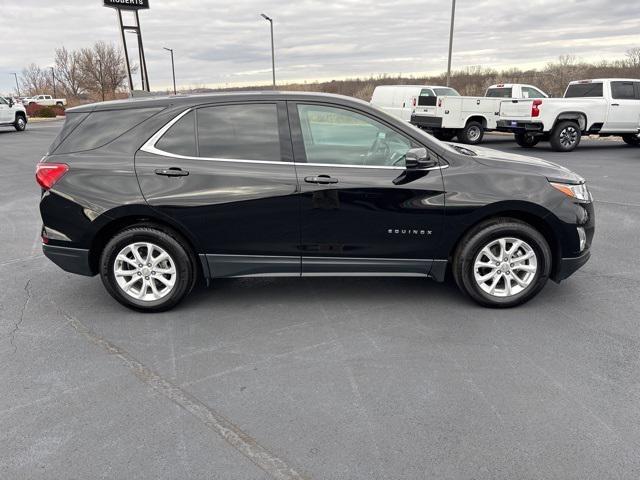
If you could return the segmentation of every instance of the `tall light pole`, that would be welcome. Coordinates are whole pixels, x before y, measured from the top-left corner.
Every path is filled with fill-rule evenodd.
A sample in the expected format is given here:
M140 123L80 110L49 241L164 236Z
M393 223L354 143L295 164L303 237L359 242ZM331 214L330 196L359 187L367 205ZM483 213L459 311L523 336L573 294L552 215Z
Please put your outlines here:
M172 71L173 79L173 83L174 95L178 94L177 93L176 86L175 72L174 55L174 50L170 48L164 47L162 48L170 52L171 56Z
M56 93L56 85L55 70L53 66L49 68L51 68L53 85L53 96L54 98L57 96Z
M452 54L453 41L454 25L455 16L456 0L452 0L451 22L450 25L449 47L448 58L448 64L447 73L446 86L450 85L451 70Z
M273 88L275 91L276 87L275 63L274 35L273 24L273 19L263 13L259 14L266 20L270 23L271 41L272 66Z
M16 86L17 96L19 97L21 96L19 86L18 80L17 73L12 73L9 75L13 75L15 78Z

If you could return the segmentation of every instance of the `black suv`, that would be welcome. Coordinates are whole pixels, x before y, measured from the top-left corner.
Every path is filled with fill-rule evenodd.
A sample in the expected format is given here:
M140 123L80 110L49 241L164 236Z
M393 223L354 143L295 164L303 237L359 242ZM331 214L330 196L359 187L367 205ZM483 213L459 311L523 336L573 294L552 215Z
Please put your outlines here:
M172 308L190 292L198 278L269 276L418 276L444 280L448 268L459 287L477 302L485 306L508 307L523 303L537 294L549 278L561 282L588 261L594 229L594 208L583 178L561 167L541 160L445 143L358 100L334 95L303 93L254 92L117 101L68 109L65 126L36 170L36 177L43 190L40 208L44 225L42 233L45 255L66 271L89 276L99 274L107 290L120 303L139 310L156 311Z

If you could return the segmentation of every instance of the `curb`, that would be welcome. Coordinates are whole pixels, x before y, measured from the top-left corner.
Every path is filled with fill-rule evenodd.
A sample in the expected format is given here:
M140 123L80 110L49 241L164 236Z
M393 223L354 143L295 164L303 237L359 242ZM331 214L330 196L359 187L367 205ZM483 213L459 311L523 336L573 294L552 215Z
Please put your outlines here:
M30 117L28 119L28 123L39 123L56 121L60 120L64 120L66 118L63 116L58 116L54 118L50 118Z

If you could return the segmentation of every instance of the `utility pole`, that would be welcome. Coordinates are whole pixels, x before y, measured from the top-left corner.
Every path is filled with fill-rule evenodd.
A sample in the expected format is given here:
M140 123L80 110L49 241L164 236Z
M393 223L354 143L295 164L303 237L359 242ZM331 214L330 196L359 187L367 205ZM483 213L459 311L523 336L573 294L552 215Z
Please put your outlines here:
M174 95L178 94L177 93L176 86L175 72L174 55L174 50L170 48L164 47L162 48L170 52L171 56L172 73L173 77L173 85Z
M56 85L55 70L53 66L51 68L52 73L53 87L53 96L54 98L57 97L56 90Z
M272 70L273 86L274 91L276 88L275 59L274 36L273 19L263 13L259 14L266 20L270 23L271 43Z
M9 75L13 75L15 78L16 86L17 96L19 97L21 96L19 86L18 80L17 73L12 73Z
M455 13L456 5L456 0L452 0L451 22L450 25L449 47L448 58L448 64L447 73L446 86L450 86L451 69L453 40L454 28Z

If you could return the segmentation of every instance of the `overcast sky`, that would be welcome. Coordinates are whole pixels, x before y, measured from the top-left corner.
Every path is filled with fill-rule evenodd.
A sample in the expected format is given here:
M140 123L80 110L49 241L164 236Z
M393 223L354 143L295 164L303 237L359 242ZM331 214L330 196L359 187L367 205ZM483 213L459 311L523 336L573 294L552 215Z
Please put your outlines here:
M276 63L279 80L319 80L381 74L440 72L446 70L448 33L451 0L267 0L150 0L151 9L140 11L144 42L152 90L165 89L171 84L169 55L162 46L175 48L177 83L185 87L200 85L219 86L245 84L264 84L270 81L270 55L268 23L258 16L263 11L275 19ZM502 68L511 66L528 67L541 66L563 54L573 54L586 60L622 58L629 47L640 46L640 0L457 0L453 68L480 65ZM70 49L86 46L98 40L120 43L115 11L102 7L103 0L0 0L0 93L13 88L11 73L32 62L45 66L51 65L55 48L63 45Z

